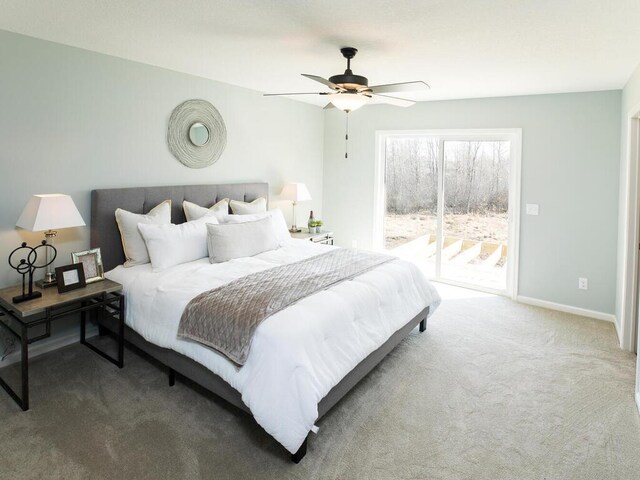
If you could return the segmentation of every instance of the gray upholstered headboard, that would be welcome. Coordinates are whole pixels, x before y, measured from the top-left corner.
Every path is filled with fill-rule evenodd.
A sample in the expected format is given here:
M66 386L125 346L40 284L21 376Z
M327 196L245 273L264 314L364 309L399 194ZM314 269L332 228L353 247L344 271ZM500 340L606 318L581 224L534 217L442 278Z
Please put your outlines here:
M242 183L234 184L178 186L102 189L92 190L91 221L91 248L100 248L105 272L121 264L125 261L119 230L115 218L115 209L120 208L136 213L146 213L158 204L167 199L172 200L172 223L183 223L185 220L182 207L183 199L205 207L209 207L221 199L226 198L249 202L261 197L269 198L269 188L268 183Z

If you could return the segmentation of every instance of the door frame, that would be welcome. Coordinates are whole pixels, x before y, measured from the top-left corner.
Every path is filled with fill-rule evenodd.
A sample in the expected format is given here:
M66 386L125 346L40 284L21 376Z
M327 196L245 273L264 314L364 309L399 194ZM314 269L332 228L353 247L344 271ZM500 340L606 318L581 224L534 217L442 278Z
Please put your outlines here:
M621 293L619 313L620 318L616 324L621 348L632 352L640 349L636 339L637 335L639 271L640 223L639 219L640 209L640 103L627 112L626 118L627 138L623 160L625 164L621 166L625 176L620 185L624 187L623 234Z
M509 238L513 244L509 249L509 254L506 291L496 291L492 289L478 288L480 290L505 295L515 300L518 294L519 272L519 243L520 221L521 177L522 138L522 128L493 128L491 129L439 129L417 130L381 130L375 132L376 149L374 179L373 218L372 244L374 249L380 251L384 249L384 218L386 210L385 193L385 142L388 137L408 137L425 136L438 137L441 149L444 141L459 140L468 141L472 138L482 141L511 141L510 151L511 161L509 184ZM438 194L440 199L443 188L441 172L438 184ZM460 284L454 281L439 279L442 283ZM437 256L440 257L441 245L437 244ZM441 224L437 230L441 231Z

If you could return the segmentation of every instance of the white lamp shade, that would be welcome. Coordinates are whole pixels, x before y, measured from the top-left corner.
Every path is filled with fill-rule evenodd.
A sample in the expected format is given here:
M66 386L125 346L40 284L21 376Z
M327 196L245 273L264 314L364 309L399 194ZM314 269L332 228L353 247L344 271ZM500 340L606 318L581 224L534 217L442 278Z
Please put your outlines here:
M312 200L310 193L304 183L287 183L284 187L280 195L282 199L288 200L296 202L307 201Z
M41 231L82 226L86 225L85 224L71 197L64 194L42 194L38 195L33 195L25 207L16 224L19 227L32 231Z
M343 111L353 111L365 105L369 101L369 97L362 95L350 93L335 93L328 96L330 102L337 108Z

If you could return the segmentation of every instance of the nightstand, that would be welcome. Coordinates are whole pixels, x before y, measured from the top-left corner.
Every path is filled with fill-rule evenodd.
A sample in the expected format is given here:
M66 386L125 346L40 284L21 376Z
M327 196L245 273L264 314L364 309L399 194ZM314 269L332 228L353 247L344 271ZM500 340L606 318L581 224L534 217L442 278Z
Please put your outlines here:
M291 237L297 239L308 240L312 242L330 245L334 245L334 233L331 231L324 231L320 233L312 234L303 231L299 233L291 233Z
M12 303L12 298L22 292L22 286L11 287L0 290L0 327L5 329L21 343L21 395L17 394L0 375L0 384L17 404L25 411L29 409L29 383L28 378L29 362L28 345L51 336L51 322L80 312L80 342L121 369L124 363L124 345L125 303L122 286L118 283L106 279L88 285L79 289L60 294L56 288L42 289L42 297L17 304ZM114 358L86 341L86 312L94 312L100 315L108 315L118 320L118 357ZM29 336L30 330L38 326L45 331L37 336Z

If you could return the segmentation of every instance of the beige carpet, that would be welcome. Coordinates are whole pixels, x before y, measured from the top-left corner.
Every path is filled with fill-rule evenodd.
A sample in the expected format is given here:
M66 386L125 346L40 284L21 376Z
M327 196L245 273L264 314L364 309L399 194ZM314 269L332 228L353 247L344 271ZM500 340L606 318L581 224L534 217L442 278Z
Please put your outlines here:
M612 324L516 304L506 299L442 286L445 299L439 311L432 317L426 335L412 334L319 424L320 432L310 440L308 456L298 465L290 463L287 453L246 415L181 380L171 389L162 369L127 349L126 367L122 372L78 344L35 359L32 364L32 410L22 414L2 391L0 397L0 479L135 479L243 479L558 479L640 479L640 422L633 398L635 356L618 349Z

